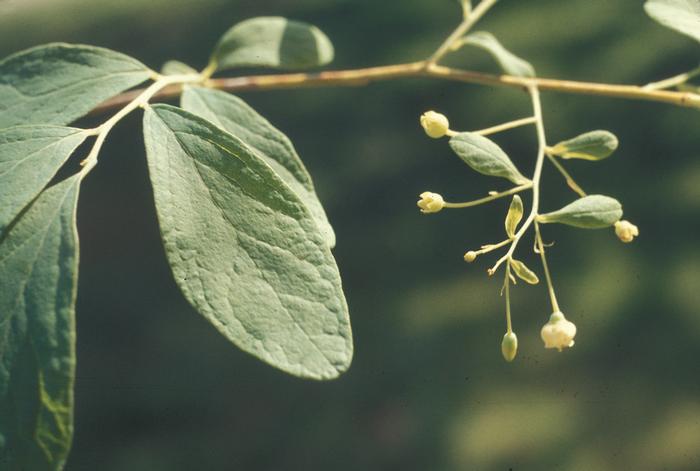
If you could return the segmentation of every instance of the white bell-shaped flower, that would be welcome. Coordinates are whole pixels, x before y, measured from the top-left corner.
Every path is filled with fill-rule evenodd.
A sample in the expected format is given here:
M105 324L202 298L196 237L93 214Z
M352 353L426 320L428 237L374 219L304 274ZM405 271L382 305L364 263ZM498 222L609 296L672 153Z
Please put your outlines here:
M565 348L574 346L574 339L577 329L574 323L567 320L562 312L554 312L550 317L548 323L543 326L541 330L541 337L544 342L546 348L555 348L561 351Z

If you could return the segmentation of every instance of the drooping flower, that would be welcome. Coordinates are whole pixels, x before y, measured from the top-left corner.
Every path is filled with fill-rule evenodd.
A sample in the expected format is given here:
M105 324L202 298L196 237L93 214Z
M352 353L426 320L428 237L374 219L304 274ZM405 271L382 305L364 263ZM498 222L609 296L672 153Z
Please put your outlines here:
M637 226L626 220L620 220L615 223L615 232L617 236L622 242L627 243L632 242L634 238L639 235L639 230Z
M541 337L544 342L546 348L555 348L561 351L565 348L574 346L574 339L577 330L575 324L567 320L562 312L554 312L550 317L549 321L541 328Z

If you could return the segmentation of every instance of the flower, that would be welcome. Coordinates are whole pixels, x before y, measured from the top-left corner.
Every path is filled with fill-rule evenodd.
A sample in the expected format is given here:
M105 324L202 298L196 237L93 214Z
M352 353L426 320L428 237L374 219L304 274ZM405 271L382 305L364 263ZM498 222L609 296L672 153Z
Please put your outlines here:
M543 326L541 330L541 337L545 344L545 348L556 348L560 351L566 347L572 347L574 344L574 339L577 330L575 324L567 320L562 312L554 312L550 317L548 323Z
M478 255L479 254L475 251L471 251L471 250L464 254L464 260L469 263L475 261Z
M513 361L517 353L518 342L516 334L513 332L509 332L504 335L501 346L502 353L505 360L509 362Z
M420 116L420 123L428 136L432 138L440 138L446 135L449 128L449 122L446 116L440 113L433 111L428 111Z
M417 206L420 208L422 213L434 213L438 212L443 209L445 203L441 195L436 193L428 192L424 192L419 195L421 199L417 202Z
M633 224L626 220L621 220L616 222L614 226L616 235L622 242L627 243L632 242L635 237L639 235L639 230L637 226Z

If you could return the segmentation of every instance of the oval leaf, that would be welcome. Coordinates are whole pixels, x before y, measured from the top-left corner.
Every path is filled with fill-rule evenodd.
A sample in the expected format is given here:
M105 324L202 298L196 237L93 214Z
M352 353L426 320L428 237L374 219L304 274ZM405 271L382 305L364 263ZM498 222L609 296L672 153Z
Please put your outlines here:
M80 129L55 126L19 126L0 130L0 211L0 235L21 210L38 195L74 151L87 138L87 133Z
M327 64L333 59L334 51L331 42L323 32L315 26L281 17L257 17L236 24L223 35L216 47L210 61L219 70L248 66L296 69L315 67Z
M620 203L615 199L607 196L599 195L590 195L579 199L560 209L560 210L538 216L537 220L542 223L561 223L576 227L594 229L599 228L603 228L611 226L621 218L623 213Z
M146 66L128 56L106 49L89 46L56 43L25 50L0 61L0 128L23 124L50 124L65 125L84 115L107 99L148 79L152 73Z
M611 155L618 147L618 140L616 136L608 131L602 130L595 130L580 135L568 140L560 142L550 149L550 153L565 159L581 159L593 161L604 159Z
M227 338L245 351L282 370L298 376L325 379L336 377L349 366L352 356L352 338L346 304L336 263L324 238L306 206L289 186L246 144L207 121L181 109L165 105L157 105L145 111L144 130L149 169L164 246L175 279L188 301Z
M644 6L646 13L653 19L662 25L694 39L700 42L700 3L696 0L648 0Z
M75 224L76 208L80 180L76 175L44 191L10 229L0 243L0 386L0 463L3 470L62 470L71 444L73 428L73 387L75 368L75 307L78 267L78 244Z
M507 74L522 77L535 77L535 71L531 64L520 58L504 48L500 42L490 33L481 31L467 35L461 40L461 44L480 48L488 52L498 63L503 71Z
M517 276L521 279L530 284L539 284L539 279L535 273L527 267L524 263L520 261L515 259L511 259L510 263L511 267Z
M489 139L476 133L464 132L451 137L449 142L452 149L459 157L473 169L485 175L492 176L496 176L506 178L516 184L523 184L530 181L520 173L507 155L499 146Z
M239 98L225 92L197 87L186 87L182 96L181 104L184 109L204 118L240 139L258 153L292 189L302 201L306 204L331 248L335 245L335 235L321 203L316 194L312 180L290 140L285 135Z
M505 229L507 234L509 238L513 238L516 230L519 223L522 219L524 211L522 200L519 195L514 195L509 208L505 221Z

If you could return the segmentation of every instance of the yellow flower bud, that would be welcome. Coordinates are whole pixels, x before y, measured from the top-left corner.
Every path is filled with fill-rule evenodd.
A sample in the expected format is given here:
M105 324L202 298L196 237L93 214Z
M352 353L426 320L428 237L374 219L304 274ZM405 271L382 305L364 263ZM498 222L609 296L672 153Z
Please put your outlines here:
M477 257L477 252L473 251L467 251L464 256L464 260L469 263L474 262Z
M621 220L616 222L614 226L616 235L622 242L627 243L632 242L635 237L639 235L639 230L637 226L633 224L626 220Z
M576 333L576 328L575 324L567 320L562 312L555 312L550 317L549 322L542 327L541 332L541 337L544 342L546 348L557 348L560 352L564 348L573 346Z
M417 206L420 208L422 213L435 213L440 211L444 206L444 201L441 195L436 193L428 192L424 192L419 195L421 199L417 202Z
M502 353L505 360L509 362L513 361L517 353L518 342L516 334L513 332L509 332L504 335L501 346Z
M440 138L446 135L449 128L449 122L446 116L440 113L433 111L426 111L420 118L420 123L428 136L432 138Z

